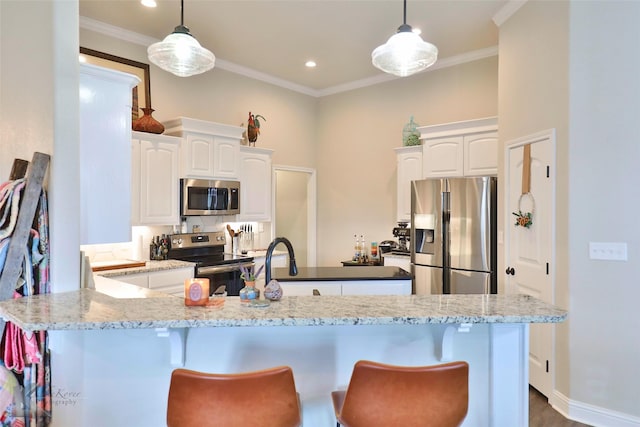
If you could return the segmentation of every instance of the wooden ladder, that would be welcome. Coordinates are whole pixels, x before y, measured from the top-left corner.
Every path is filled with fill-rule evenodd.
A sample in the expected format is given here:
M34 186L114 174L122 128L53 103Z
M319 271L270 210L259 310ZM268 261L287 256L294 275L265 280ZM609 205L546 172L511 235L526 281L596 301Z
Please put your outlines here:
M26 177L26 183L22 196L14 230L11 237L5 262L0 278L0 302L12 298L21 273L24 257L24 253L35 216L42 189L43 180L51 157L43 153L35 152L31 163L20 159L15 159L10 175L9 180L14 180ZM4 333L5 321L0 319L0 337Z

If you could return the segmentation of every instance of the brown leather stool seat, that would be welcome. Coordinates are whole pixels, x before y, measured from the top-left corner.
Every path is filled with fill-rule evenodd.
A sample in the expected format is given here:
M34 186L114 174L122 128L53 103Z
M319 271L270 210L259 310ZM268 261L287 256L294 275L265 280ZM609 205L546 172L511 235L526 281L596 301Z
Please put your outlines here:
M463 361L431 366L413 367L396 366L361 360L355 364L347 391L332 391L333 403L338 426L349 427L397 426L408 427L455 427L460 425L466 417L468 406L468 364Z
M175 369L172 374L168 396L167 427L205 427L210 426L223 427L245 427L249 426L272 427L296 427L301 425L300 405L291 368L286 366L282 366L263 370L236 374L227 374L205 373L184 369Z

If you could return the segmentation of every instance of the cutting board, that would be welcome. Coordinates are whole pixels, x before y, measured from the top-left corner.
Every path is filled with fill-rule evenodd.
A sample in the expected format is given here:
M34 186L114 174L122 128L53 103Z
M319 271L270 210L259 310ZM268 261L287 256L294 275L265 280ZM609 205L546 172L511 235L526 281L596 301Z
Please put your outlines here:
M123 259L118 259L114 260L102 261L92 262L91 267L93 272L110 270L127 268L142 267L146 265L146 261L142 261Z

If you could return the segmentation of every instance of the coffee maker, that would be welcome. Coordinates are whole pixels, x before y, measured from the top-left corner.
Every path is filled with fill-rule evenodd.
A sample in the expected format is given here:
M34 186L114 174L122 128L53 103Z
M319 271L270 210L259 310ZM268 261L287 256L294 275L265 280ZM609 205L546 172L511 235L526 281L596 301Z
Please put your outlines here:
M398 248L394 251L400 252L404 252L409 253L408 243L410 238L410 233L411 229L407 227L409 226L407 222L398 222L398 226L392 229L392 233L393 231L393 236L398 238Z

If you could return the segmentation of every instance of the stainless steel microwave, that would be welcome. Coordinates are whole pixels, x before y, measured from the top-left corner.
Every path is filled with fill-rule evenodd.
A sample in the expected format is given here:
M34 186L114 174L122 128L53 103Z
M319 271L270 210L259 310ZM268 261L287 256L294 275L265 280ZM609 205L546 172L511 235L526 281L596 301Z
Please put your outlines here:
M212 180L192 179L180 179L180 211L181 216L231 215L240 213L240 181L234 181Z

